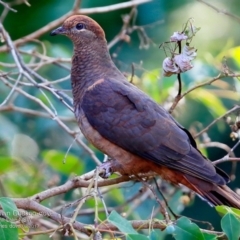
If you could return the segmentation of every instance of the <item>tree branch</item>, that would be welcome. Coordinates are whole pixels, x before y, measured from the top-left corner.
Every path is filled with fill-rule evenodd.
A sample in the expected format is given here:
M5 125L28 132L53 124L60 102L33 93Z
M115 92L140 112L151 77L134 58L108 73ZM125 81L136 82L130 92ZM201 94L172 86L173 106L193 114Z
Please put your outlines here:
M76 7L75 6L72 10L61 17L49 23L45 26L30 34L26 36L16 40L13 42L15 46L16 47L24 44L29 41L31 41L38 38L44 34L49 32L54 28L58 27L61 23L62 24L65 19L74 14L84 14L86 15L96 13L103 13L131 7L142 4L152 1L153 0L131 0L131 1L120 3L102 7L89 8L85 9L76 9ZM8 50L7 45L0 47L0 52L4 52Z

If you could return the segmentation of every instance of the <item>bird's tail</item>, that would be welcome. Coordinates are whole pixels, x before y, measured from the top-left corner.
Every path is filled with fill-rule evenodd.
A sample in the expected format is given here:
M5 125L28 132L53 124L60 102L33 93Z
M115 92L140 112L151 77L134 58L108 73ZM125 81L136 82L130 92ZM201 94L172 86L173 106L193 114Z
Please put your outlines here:
M240 209L240 195L239 195L229 188L228 186L224 185L217 185L213 183L207 182L203 180L188 175L186 176L185 174L185 180L187 180L189 184L188 185L189 189L190 188L213 205L217 206L218 205L223 205Z

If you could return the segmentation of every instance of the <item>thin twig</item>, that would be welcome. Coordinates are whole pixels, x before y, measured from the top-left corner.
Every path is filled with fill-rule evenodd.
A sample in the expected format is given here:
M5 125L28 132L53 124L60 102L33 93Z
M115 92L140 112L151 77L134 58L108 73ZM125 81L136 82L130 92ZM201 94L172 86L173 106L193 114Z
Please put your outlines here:
M240 161L240 158L234 157L236 158L232 157L227 157L225 158L220 159L212 162L214 163L212 164L216 164L214 165L219 164L225 162L229 162L229 161L233 162L237 161L236 162Z
M174 217L176 220L178 217L173 211L169 205L167 200L164 196L158 185L156 178L153 178L153 180L155 184L157 190L163 199L164 201L166 206Z
M150 185L146 182L142 180L141 182L148 187L154 196L156 200L160 206L160 211L164 217L166 222L166 223L170 223L171 221L169 217L168 211L167 210L165 206L165 202L163 202L159 199L151 185Z
M78 11L72 10L61 17L49 23L45 26L30 34L14 41L14 46L19 46L25 44L25 43L34 39L37 39L44 34L51 31L54 28L58 27L65 19L69 17L73 14L81 14L86 15L96 13L103 13L117 10L126 8L130 8L134 6L146 3L151 1L153 0L133 0L131 1L125 2L111 5L102 7L89 8L83 9L85 8L78 9ZM4 46L0 47L0 52L3 52L8 50L7 46Z
M240 17L229 12L228 11L219 9L213 5L203 0L195 0L197 1L204 4L213 9L217 12L225 15L228 16L233 19L238 21L239 23L240 21Z
M31 110L33 109L19 107L12 104L10 104L0 107L0 112L17 112L33 116L40 117L48 118L52 118L51 115L45 112L37 110ZM58 116L61 121L68 122L76 122L76 121L75 117L67 116Z
M211 142L202 143L201 142L200 147L208 148L209 147L215 147L225 150L231 157L235 157L234 153L232 151L231 153L231 148L227 145L223 143L219 142L215 142L211 141Z
M54 114L49 107L48 107L39 99L29 94L20 88L16 87L15 91L19 92L20 93L27 98L35 102L41 106L51 117L54 120L58 123L60 127L64 129L67 133L76 139L76 142L80 144L86 152L88 152L97 165L100 165L101 163L94 153L79 137L76 138L76 136L80 133L70 130L68 126L61 121L59 117ZM9 82L3 79L2 80L5 84L7 86L11 88L13 87L13 85L9 83Z
M15 13L18 11L12 8L6 3L1 0L0 0L0 4L1 4L6 8L11 11L15 12Z
M205 132L209 130L210 126L211 127L217 122L230 114L240 109L240 106L238 105L235 106L231 109L229 110L224 114L217 118L209 124L209 125L199 132L200 133L195 134L194 138L197 138L198 137Z

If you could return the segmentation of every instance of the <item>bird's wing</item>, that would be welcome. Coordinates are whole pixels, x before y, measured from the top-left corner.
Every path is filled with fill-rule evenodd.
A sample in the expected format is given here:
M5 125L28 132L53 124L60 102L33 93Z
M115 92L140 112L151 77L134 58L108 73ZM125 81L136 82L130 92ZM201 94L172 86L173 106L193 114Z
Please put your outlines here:
M149 160L157 164L172 168L196 177L219 184L224 184L226 176L217 174L214 166L207 160L200 153L191 143L193 139L190 140L186 130L181 129L167 112L140 90L131 84L127 82L114 81L110 79L105 79L96 84L92 87L88 88L84 95L81 103L81 107L91 126L95 129L105 138L122 148L136 155Z

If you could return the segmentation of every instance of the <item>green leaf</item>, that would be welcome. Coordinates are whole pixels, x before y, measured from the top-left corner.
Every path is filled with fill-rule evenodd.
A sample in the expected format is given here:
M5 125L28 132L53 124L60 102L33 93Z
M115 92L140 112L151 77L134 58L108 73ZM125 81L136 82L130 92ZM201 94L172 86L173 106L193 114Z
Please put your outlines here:
M18 210L15 204L12 199L5 197L1 197L0 200L0 204L3 210L7 217L7 218L12 219L16 219L18 216Z
M8 157L2 157L4 156L0 157L0 163L1 167L0 170L0 174L4 173L9 169L11 168L12 164L12 158Z
M222 216L223 216L227 213L229 212L230 207L229 207L222 205L218 205L220 206L216 206L215 208L218 213Z
M140 234L128 234L127 236L127 240L149 240L149 238L144 235Z
M217 240L217 236L212 234L209 234L204 232L203 235L205 240Z
M79 174L83 172L83 165L81 161L74 155L69 153L68 152L67 157L65 152L55 151L56 150L52 150L48 151L44 151L43 153L43 157L44 161L48 164L55 170L61 173L68 175L73 172L77 174ZM66 159L64 164L63 162L66 156Z
M112 211L110 215L108 217L108 221L118 228L120 231L126 234L138 234L136 230L134 230L131 224L124 218L115 211Z
M177 220L175 227L174 235L175 239L180 240L204 240L204 238L203 234L198 226L190 221L189 219L185 217L181 217L181 218Z
M221 222L221 226L223 230L227 236L229 240L238 240L240 236L240 221L234 214L228 213L222 218Z
M239 66L240 64L240 47L238 46L239 47L235 47L230 49L229 48L227 52L228 56L233 58ZM224 56L227 56L225 55L226 53L225 54L224 52Z
M220 206L216 206L215 208L218 213L222 216L226 214L227 213L231 213L235 215L236 217L240 218L240 210L235 208L222 205Z
M5 220L1 219L0 220L0 239L3 240L18 240L18 230L16 225Z

